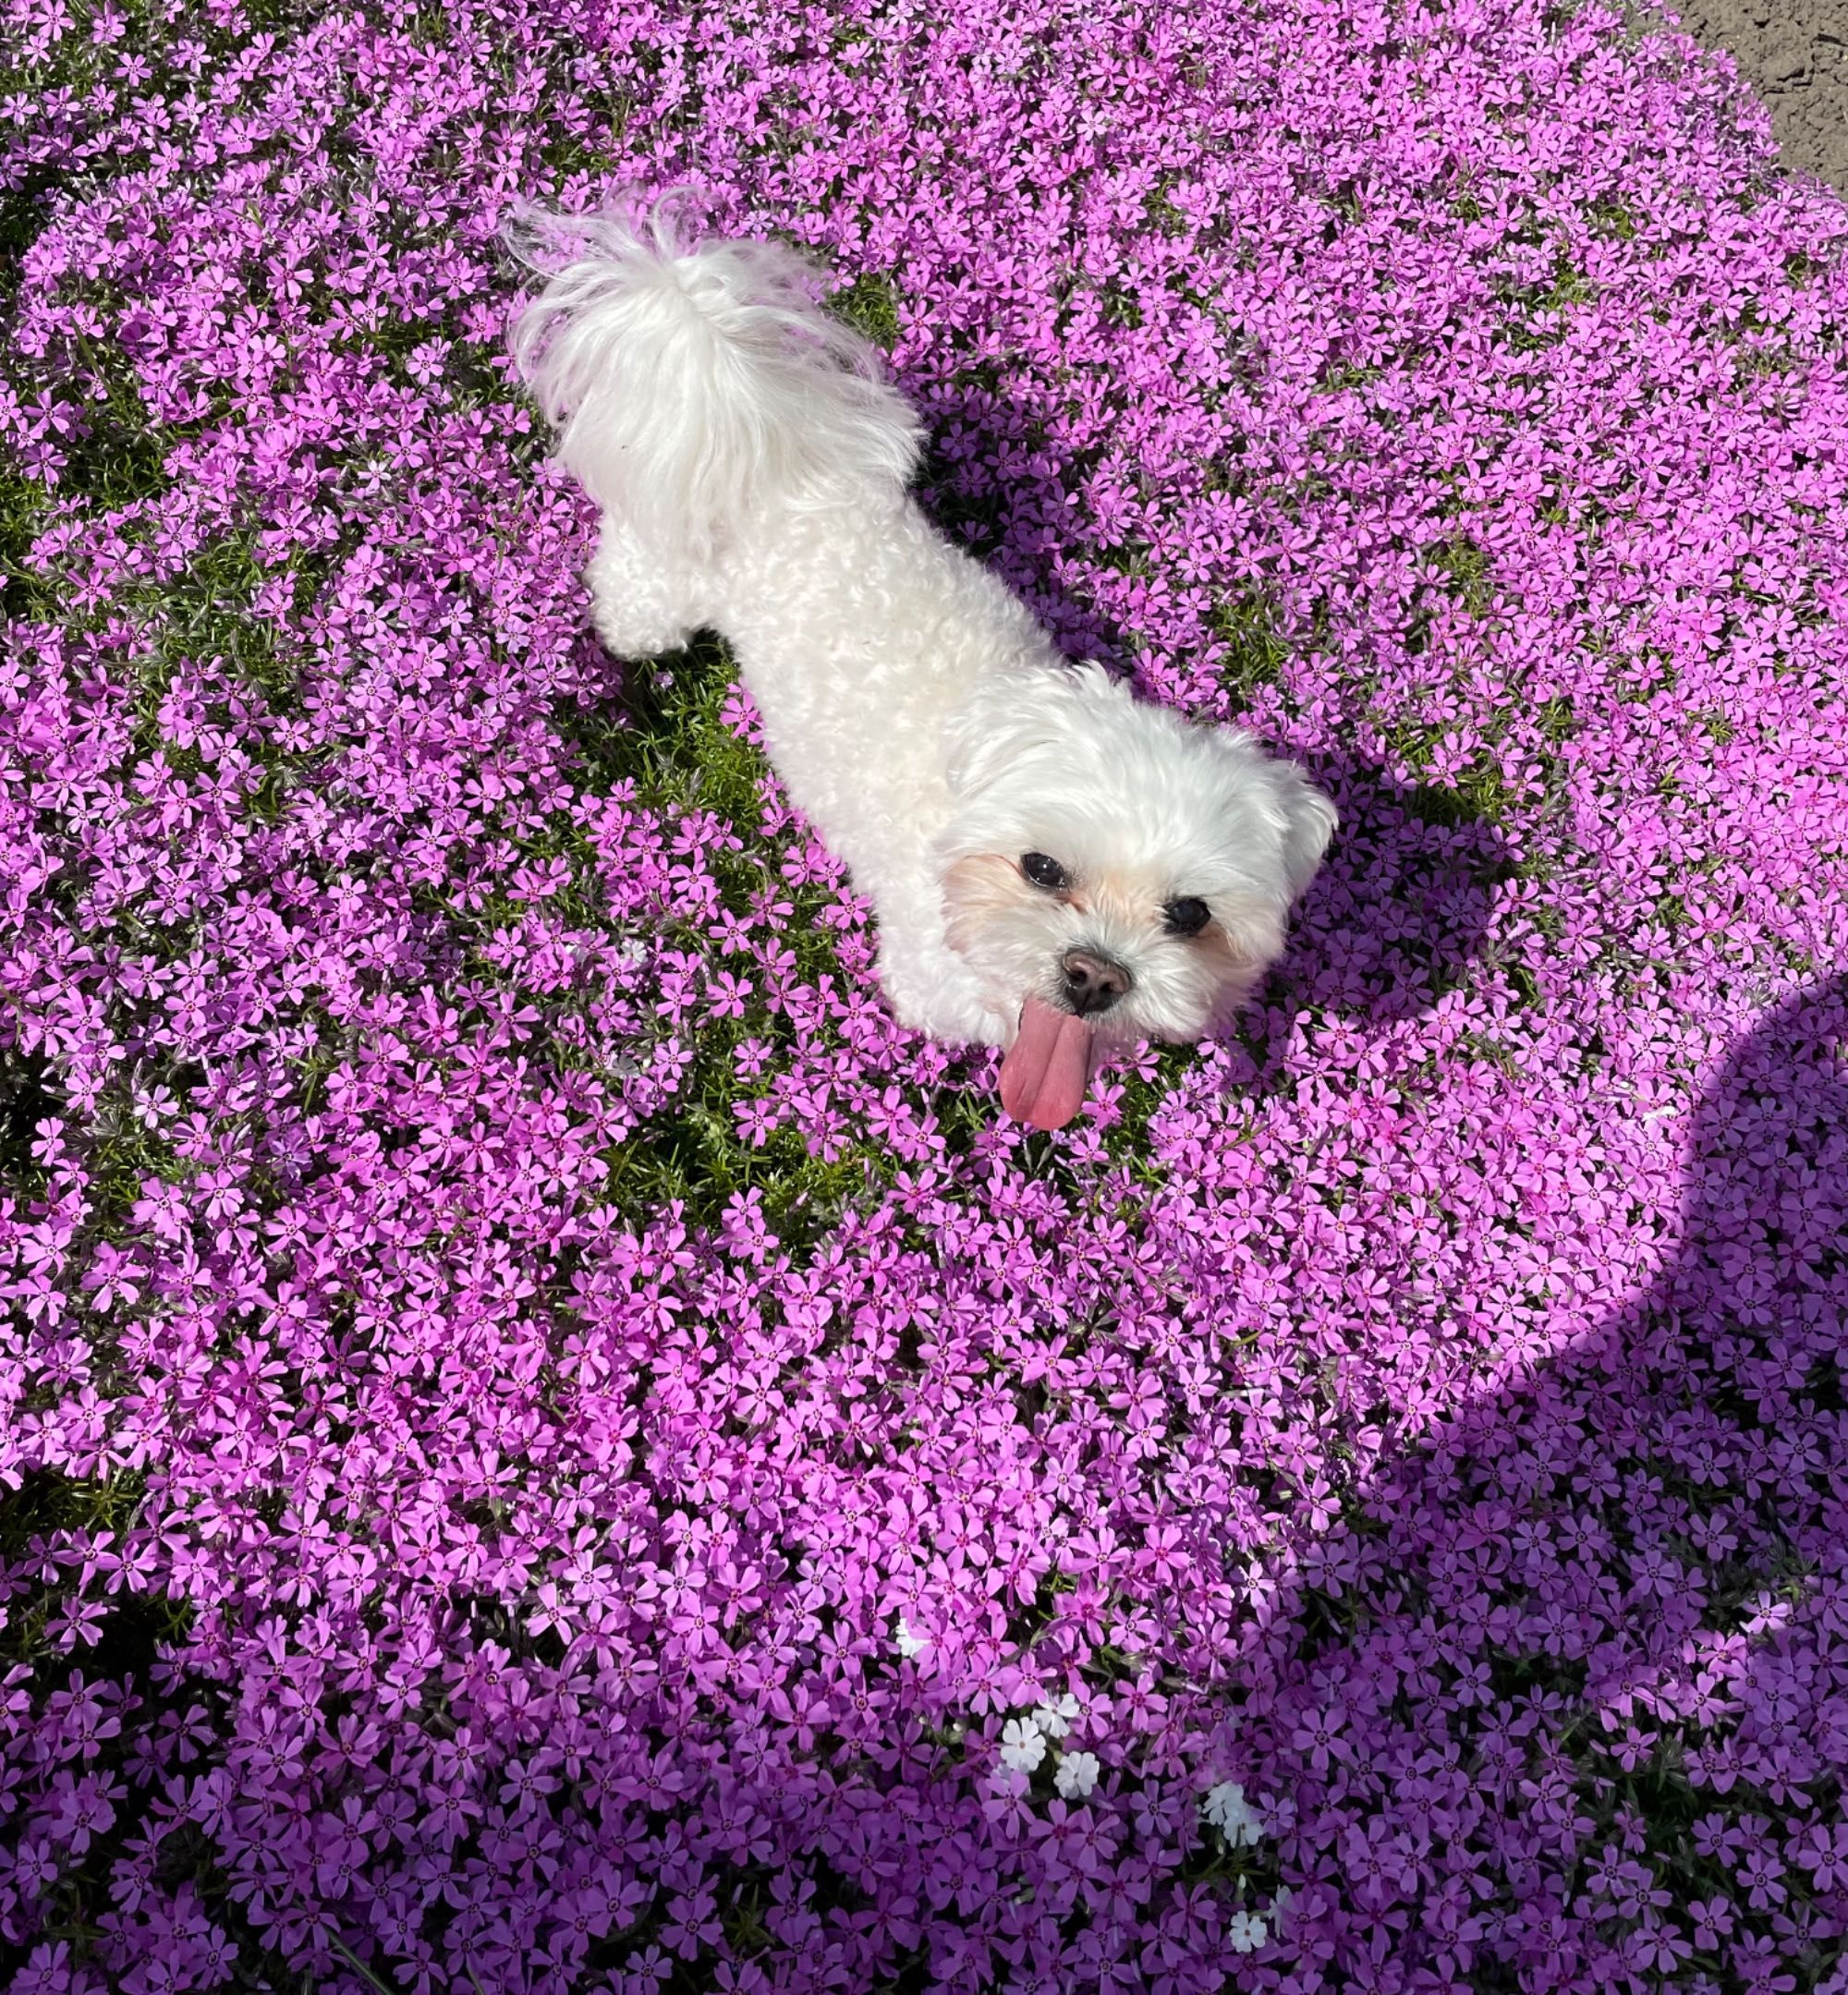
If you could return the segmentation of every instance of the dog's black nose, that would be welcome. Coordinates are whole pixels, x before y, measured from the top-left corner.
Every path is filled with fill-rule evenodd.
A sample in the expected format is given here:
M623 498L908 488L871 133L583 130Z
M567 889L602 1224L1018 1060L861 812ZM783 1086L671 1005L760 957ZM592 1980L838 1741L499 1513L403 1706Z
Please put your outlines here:
M1130 990L1133 980L1127 969L1114 959L1095 951L1076 948L1065 953L1062 961L1064 997L1074 1013L1081 1016L1100 1016L1112 1007Z

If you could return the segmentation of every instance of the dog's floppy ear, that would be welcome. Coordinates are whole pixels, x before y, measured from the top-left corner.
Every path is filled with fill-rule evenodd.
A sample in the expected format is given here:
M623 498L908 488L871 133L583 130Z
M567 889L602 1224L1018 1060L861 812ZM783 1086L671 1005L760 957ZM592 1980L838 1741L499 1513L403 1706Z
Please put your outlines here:
M1246 728L1223 725L1213 733L1225 779L1225 806L1229 820L1243 827L1240 837L1255 832L1254 815L1278 841L1278 862L1287 903L1294 903L1309 885L1320 865L1339 820L1333 804L1295 762L1270 758Z
M1023 688L989 678L957 707L945 724L946 780L953 796L963 801L988 786L1014 752L1014 743L1025 720L1027 698Z
M1268 765L1272 797L1282 820L1283 865L1292 902L1304 894L1318 870L1339 821L1333 803L1311 783L1303 770L1292 761L1273 761Z

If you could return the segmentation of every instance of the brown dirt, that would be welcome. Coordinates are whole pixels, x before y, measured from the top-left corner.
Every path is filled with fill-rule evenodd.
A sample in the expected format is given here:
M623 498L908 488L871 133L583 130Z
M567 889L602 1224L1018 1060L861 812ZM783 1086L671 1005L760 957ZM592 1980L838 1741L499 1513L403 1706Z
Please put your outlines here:
M1848 191L1848 0L1679 0L1678 10L1687 30L1709 46L1725 48L1732 55L1744 78L1758 91L1769 107L1785 166L1815 175Z

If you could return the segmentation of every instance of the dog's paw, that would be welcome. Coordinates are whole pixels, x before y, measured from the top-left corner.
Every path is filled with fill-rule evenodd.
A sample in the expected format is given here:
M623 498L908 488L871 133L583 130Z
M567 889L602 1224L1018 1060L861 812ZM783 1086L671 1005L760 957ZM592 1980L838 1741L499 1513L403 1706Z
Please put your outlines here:
M966 963L943 948L907 950L888 938L881 943L878 976L894 1014L901 1024L946 1043L1005 1044L1013 1027L991 1009Z

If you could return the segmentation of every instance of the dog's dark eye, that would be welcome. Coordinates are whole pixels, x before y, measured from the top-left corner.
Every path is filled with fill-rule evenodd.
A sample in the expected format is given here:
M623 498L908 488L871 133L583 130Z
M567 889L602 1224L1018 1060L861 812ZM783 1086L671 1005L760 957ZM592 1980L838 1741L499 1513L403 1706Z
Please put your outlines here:
M1205 901L1196 897L1172 899L1163 906L1164 923L1169 932L1180 936L1192 936L1200 932L1210 919L1210 912Z
M1029 852L1020 857L1021 870L1033 884L1051 893L1062 890L1068 884L1069 877L1064 868L1049 856L1039 852Z

